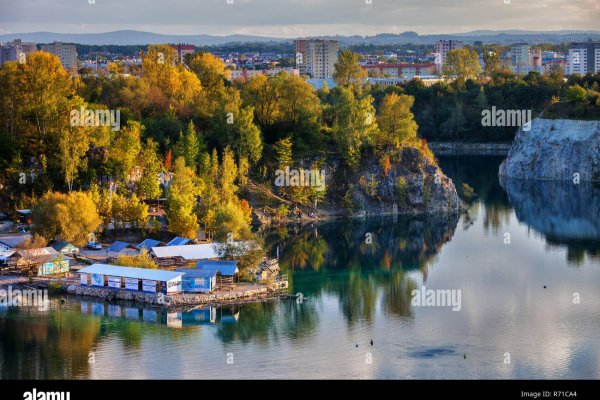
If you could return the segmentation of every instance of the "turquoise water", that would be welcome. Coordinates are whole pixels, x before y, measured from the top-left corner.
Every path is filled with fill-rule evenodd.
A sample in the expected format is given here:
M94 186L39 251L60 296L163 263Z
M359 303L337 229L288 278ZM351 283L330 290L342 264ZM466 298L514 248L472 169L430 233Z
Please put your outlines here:
M441 165L459 187L467 181L478 193L467 213L456 217L441 216L344 220L309 226L290 226L264 232L272 255L279 247L280 263L289 277L293 293L301 292L308 298L302 303L290 300L168 314L164 311L127 304L107 304L74 297L54 301L48 312L30 308L0 308L0 378L12 378L410 378L600 378L600 189L587 185L499 181L496 174L500 158L490 157L442 158ZM461 290L460 312L446 306L422 307L411 305L411 290L426 289Z

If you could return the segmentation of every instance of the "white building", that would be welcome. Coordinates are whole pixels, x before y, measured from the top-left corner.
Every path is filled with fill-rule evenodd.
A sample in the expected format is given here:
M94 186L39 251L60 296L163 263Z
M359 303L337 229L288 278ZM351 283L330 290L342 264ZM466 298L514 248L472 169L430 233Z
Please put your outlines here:
M41 50L58 56L64 68L67 69L77 68L77 59L76 44L65 44L62 42L56 42L56 41L52 44L41 44Z
M511 66L528 66L531 64L530 59L530 48L529 44L525 43L516 43L512 45L511 44L510 59Z
M446 62L448 52L451 50L463 48L464 46L464 42L455 40L440 40L436 43L435 58L435 62L438 72L438 73L442 73L444 67Z
M600 72L600 42L596 42L588 41L589 42L574 43L572 44L568 54L566 68L566 75L578 74L595 73Z
M262 70L231 70L227 71L229 74L229 80L235 80L241 78L248 80L258 75L263 75L272 76L276 75L281 72L284 72L290 76L299 76L300 74L298 69L292 68L272 68L274 69Z
M14 41L6 43L0 46L0 67L7 61L16 61L23 60L23 63L26 59L26 54L37 51L37 47L35 43L29 42L23 42L19 39L15 39Z
M313 78L324 79L333 78L334 67L338 60L339 42L334 40L304 39L294 41L296 53L296 66L302 74L308 74Z

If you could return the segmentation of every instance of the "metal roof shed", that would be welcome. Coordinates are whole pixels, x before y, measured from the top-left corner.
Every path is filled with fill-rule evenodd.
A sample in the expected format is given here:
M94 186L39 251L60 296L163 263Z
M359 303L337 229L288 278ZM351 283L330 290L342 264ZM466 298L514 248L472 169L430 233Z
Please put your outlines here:
M174 238L165 245L169 246L176 246L187 245L190 241L190 239L177 236L177 237Z
M145 239L135 247L139 250L140 250L144 249L149 250L154 247L161 245L161 244L164 245L164 243L158 240L152 239Z
M226 276L233 276L239 272L237 261L223 260L201 260L196 263L195 268L201 270L214 270L218 271L221 275Z
M154 247L152 249L152 253L158 258L165 258L180 257L186 260L195 260L217 258L218 256L214 245L209 243L210 244L184 245L176 246Z

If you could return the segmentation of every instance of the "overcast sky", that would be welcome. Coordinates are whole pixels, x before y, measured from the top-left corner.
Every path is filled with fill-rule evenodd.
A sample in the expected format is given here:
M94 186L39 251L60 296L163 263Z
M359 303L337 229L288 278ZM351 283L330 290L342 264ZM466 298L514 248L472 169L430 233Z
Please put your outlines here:
M169 34L208 34L225 35L233 33L283 37L335 34L348 35L352 34L367 35L386 32L397 33L409 30L420 34L441 33L457 33L481 29L503 30L512 29L539 30L600 30L600 0L228 0L197 0L0 0L0 34L45 31L64 33L88 33L130 29Z

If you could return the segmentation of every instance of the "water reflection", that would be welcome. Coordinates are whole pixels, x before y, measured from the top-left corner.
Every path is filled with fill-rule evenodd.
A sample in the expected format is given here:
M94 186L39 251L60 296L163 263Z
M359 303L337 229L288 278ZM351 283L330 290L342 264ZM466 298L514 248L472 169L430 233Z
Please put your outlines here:
M600 259L600 186L587 182L581 182L577 185L572 182L528 180L501 178L500 182L506 191L518 220L525 223L532 229L544 235L547 243L551 246L566 246L568 250L567 255L569 262L578 265L584 261L586 254L593 259Z
M412 316L410 305L410 293L417 285L408 272L419 272L426 282L429 271L442 247L452 239L459 219L458 215L434 215L428 216L394 217L344 220L326 223L318 226L291 226L274 230L266 239L274 253L273 247L277 245L280 256L280 266L288 274L293 292L301 292L310 297L331 294L337 297L343 314L350 325L359 321L372 321L379 303L385 314L406 317Z

